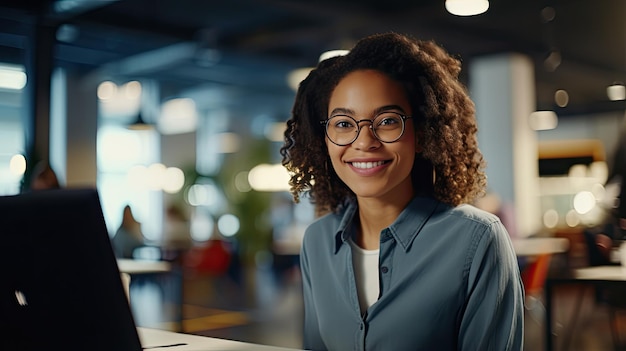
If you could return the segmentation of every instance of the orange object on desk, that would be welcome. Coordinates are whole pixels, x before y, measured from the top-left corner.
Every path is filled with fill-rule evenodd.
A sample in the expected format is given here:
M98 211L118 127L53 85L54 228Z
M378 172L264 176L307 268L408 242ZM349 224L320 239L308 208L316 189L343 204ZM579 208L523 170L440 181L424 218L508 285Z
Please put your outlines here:
M540 294L545 284L550 264L551 254L539 254L533 262L529 263L525 269L521 273L521 277L523 282L526 295Z

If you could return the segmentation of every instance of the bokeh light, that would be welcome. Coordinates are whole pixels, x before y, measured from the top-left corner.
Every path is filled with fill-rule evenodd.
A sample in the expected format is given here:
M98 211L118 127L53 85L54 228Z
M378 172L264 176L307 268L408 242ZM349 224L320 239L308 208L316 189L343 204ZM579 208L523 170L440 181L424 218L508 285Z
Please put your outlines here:
M596 204L596 199L594 195L589 191L582 191L574 195L573 206L577 213L581 214L585 214L590 212L594 208Z
M232 214L225 214L220 217L219 218L217 223L218 229L223 236L229 237L233 236L239 231L240 227L240 223L239 218Z
M16 154L11 157L9 164L9 169L11 173L12 174L16 176L21 176L25 173L26 169L26 160L24 156L20 154Z

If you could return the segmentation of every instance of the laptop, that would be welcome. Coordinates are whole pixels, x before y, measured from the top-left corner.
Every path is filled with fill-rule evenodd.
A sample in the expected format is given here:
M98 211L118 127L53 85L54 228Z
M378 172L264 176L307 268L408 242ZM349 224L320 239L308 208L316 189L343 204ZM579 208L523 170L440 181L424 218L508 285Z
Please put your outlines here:
M0 350L108 350L131 351L142 350L135 323L112 248L103 216L99 195L95 189L57 189L53 190L43 190L11 196L0 196Z

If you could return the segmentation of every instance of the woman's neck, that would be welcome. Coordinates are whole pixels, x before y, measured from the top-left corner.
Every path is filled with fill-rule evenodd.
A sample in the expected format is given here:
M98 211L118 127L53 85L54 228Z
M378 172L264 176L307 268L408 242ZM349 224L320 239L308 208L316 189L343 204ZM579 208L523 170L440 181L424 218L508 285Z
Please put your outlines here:
M356 244L363 249L374 250L379 248L380 238L380 234L383 229L391 225L405 208L408 202L398 203L387 203L378 201L374 199L365 199L361 198L358 200L359 208L356 236L354 239Z

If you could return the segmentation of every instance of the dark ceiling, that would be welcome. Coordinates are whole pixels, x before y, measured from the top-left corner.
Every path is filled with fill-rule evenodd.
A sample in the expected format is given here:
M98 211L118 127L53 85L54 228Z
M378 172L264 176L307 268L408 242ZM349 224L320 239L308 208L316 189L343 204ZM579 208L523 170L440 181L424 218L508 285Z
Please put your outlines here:
M56 29L55 64L83 72L95 72L113 77L153 78L161 82L170 94L207 85L215 85L238 89L248 94L289 93L284 77L290 69L316 64L319 54L327 49L350 48L356 39L375 32L398 31L426 39L434 39L463 60L466 66L477 56L511 52L527 54L535 63L538 109L554 108L559 115L575 115L624 110L624 102L609 102L605 88L613 82L626 80L626 0L491 0L488 12L479 16L457 17L446 12L443 0L230 0L226 1L198 0L58 0L54 1L0 1L0 61L22 62L29 35L37 23ZM570 104L564 108L554 106L553 95L558 88L569 92ZM468 79L466 69L462 79Z

